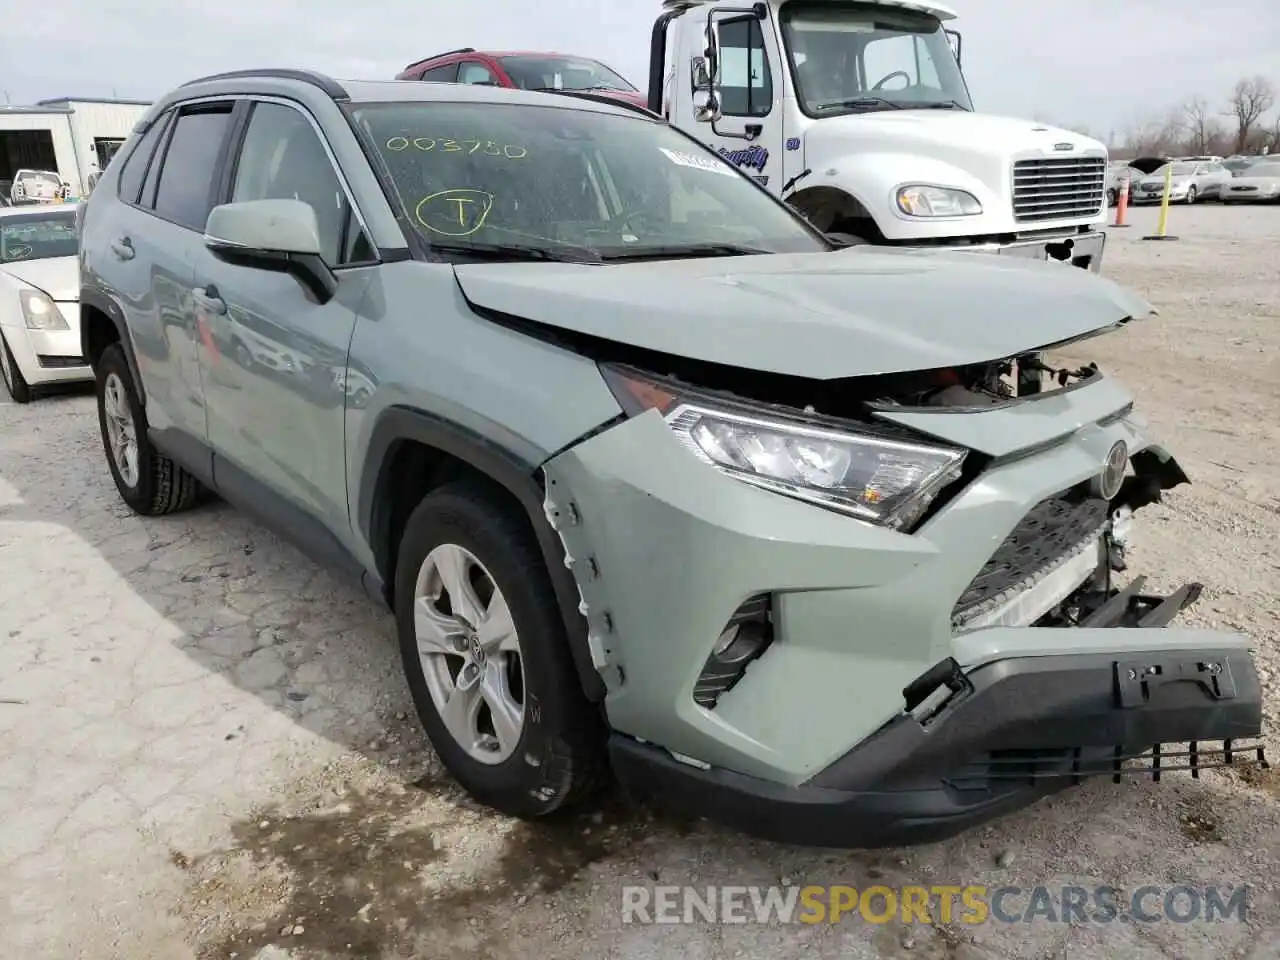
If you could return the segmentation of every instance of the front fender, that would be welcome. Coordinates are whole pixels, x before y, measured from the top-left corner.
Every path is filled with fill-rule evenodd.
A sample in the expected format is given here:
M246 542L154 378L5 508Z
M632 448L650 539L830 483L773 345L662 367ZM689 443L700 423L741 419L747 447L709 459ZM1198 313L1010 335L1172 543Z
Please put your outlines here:
M819 187L837 189L858 201L888 240L904 240L997 233L1009 230L1008 202L977 175L938 158L906 152L848 152L832 156L818 155L807 160L814 173L803 181L794 195ZM907 217L897 211L894 199L897 189L908 184L925 184L968 191L982 204L984 213L979 216L934 218L923 220ZM991 182L1000 182L1001 167L993 161L992 169L986 172Z

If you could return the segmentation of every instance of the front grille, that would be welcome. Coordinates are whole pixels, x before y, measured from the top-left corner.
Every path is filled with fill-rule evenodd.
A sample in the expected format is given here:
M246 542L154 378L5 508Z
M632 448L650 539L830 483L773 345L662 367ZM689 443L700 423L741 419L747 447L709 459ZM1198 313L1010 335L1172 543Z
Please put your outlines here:
M1232 192L1246 192L1257 191L1259 187L1246 185L1244 186L1232 186Z
M1014 163L1013 210L1015 220L1019 222L1040 222L1096 215L1103 209L1106 177L1106 160L1098 157L1024 159Z
M61 369L79 367L87 365L85 359L79 356L67 356L37 355L38 364L43 368L48 368Z
M996 550L954 605L952 613L953 625L958 626L984 609L1004 600L1005 595L1024 589L1085 544L1093 541L1102 534L1109 517L1109 502L1099 498L1058 495L1042 501L1030 510Z

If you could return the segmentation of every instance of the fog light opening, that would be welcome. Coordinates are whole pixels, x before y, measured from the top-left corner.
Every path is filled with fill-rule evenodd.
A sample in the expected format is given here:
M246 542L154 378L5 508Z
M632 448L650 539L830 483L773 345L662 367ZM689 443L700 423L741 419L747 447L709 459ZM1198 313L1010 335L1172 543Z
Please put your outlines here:
M717 639L696 683L693 696L696 703L707 709L713 709L721 696L740 681L750 663L763 654L773 640L772 609L769 595L759 595L743 603L730 619Z

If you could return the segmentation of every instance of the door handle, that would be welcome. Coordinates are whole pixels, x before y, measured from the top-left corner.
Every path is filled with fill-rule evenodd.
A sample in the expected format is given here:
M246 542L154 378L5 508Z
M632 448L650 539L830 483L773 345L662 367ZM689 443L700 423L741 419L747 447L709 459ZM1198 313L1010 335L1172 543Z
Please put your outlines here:
M110 246L118 259L125 261L133 259L135 254L131 239L129 236L123 236L111 242Z
M222 315L227 314L227 303L221 299L217 290L212 284L204 288L197 288L193 290L193 300L211 314Z

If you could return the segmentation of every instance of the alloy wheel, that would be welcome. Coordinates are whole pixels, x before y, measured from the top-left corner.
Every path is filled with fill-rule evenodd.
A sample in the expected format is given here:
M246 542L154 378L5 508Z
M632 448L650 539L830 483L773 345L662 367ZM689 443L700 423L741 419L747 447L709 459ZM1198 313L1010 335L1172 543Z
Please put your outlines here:
M491 766L507 760L519 745L524 726L525 681L519 638L506 599L488 571L472 553L459 545L444 543L432 550L421 564L414 592L414 624L418 652L428 690L445 728L471 758Z
M112 373L107 377L104 385L103 402L108 443L114 463L126 485L130 487L137 486L139 478L139 460L136 428L123 381L117 374Z

